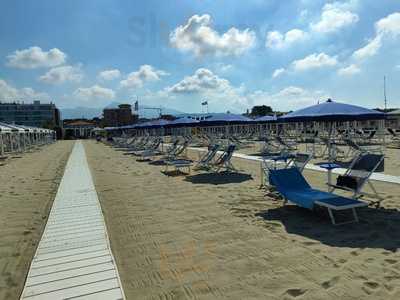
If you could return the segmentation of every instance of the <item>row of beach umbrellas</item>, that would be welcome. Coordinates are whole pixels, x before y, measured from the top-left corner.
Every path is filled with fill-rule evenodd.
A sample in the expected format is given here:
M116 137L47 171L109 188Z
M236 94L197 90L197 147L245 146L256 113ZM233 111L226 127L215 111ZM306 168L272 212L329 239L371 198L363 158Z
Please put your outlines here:
M329 99L328 101L301 109L295 111L279 117L273 116L264 116L256 119L252 119L242 115L236 114L221 113L211 114L203 120L198 120L188 117L184 117L171 121L162 119L154 120L138 124L118 127L107 127L106 130L118 130L139 129L164 128L206 126L212 126L236 124L273 123L308 122L318 121L329 122L342 121L340 122L351 121L376 120L383 120L386 116L384 113L374 110L350 104L335 102Z

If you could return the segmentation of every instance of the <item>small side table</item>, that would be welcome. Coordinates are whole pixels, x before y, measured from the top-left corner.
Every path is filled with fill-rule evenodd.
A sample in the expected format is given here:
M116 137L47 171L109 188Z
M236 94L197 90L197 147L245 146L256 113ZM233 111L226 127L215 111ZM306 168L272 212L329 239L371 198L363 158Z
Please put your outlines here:
M334 163L328 162L324 163L316 164L320 167L327 170L328 188L328 192L331 192L332 188L331 186L332 184L332 170L339 168L340 168L340 165Z

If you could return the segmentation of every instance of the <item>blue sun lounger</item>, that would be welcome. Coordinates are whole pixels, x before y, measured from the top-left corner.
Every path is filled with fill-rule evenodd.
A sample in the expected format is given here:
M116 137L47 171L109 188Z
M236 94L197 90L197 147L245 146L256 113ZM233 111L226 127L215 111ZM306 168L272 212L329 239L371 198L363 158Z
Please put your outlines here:
M327 208L332 224L337 225L354 222L358 222L358 217L355 208L367 206L367 203L354 199L339 196L332 193L326 192L312 188L297 168L285 168L287 169L269 170L269 176L270 182L285 199L285 203L289 201L301 207L313 210L317 206L323 207ZM354 219L346 222L337 223L334 216L333 211L352 209Z

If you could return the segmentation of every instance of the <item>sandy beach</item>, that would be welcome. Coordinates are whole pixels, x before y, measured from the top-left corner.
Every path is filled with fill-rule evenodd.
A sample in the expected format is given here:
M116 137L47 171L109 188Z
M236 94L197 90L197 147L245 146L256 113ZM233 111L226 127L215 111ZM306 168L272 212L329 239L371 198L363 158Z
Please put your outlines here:
M0 238L0 299L19 299L28 269L45 225L47 217L56 193L58 185L62 176L67 159L72 148L73 142L67 141L61 141L29 153L11 155L5 160L1 161L0 172Z
M365 208L359 210L360 223L334 227L326 216L293 206L282 207L282 203L265 195L265 190L259 189L260 175L258 163L235 158L234 164L241 170L240 174L222 176L193 171L190 176L167 176L162 173L163 166L146 162L136 162L135 158L108 146L92 141L85 141L86 151L110 236L112 246L127 299L400 299L400 255L398 251L400 244L399 233L400 225L399 200L400 186L381 183L375 184L379 191L383 191L384 201L381 209ZM326 174L306 170L305 175L313 186L325 189ZM190 153L193 157L198 158L198 153Z

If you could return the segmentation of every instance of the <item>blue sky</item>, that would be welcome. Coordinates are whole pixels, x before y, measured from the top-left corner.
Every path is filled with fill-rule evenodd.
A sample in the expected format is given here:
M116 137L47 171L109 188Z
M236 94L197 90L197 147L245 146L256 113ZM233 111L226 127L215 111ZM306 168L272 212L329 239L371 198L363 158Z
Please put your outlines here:
M14 0L0 2L0 100L18 99L26 101L33 99L51 100L61 107L102 107L113 101L133 103L138 96L141 104L170 107L187 112L201 112L201 102L207 98L211 111L225 111L242 112L254 105L265 104L282 111L291 110L322 101L329 97L335 100L371 107L383 107L382 91L383 75L387 75L389 106L400 107L400 2L396 0L353 0L333 1L311 0L258 0L236 1L230 0L130 1L94 0L34 1Z

